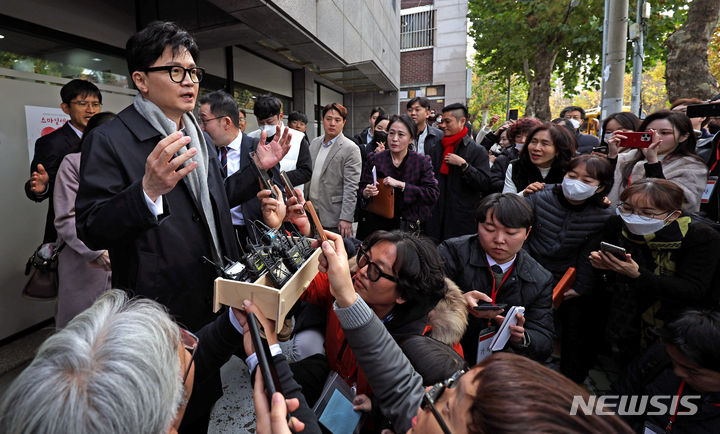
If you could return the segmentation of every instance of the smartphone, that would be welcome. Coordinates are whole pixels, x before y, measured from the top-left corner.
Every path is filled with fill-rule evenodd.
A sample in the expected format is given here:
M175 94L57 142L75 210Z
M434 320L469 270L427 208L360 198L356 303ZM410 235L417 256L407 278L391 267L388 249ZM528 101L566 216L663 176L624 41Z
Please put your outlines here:
M271 191L271 197L274 199L278 199L273 189L273 184L267 172L263 169L261 169L257 162L257 157L255 151L249 153L250 159L259 177L261 188L266 189Z
M520 109L510 109L508 112L508 120L518 120L519 110Z
M474 310L481 311L485 311L504 310L507 308L507 304L503 303L493 304L489 302L479 302L478 305L473 307Z
M626 136L626 139L622 139L619 144L620 147L635 148L648 148L653 141L654 133L650 131L644 131L642 132L622 132L622 136Z
M306 211L309 216L309 221L312 228L313 232L317 234L318 238L323 242L328 240L321 223L314 208L314 207L310 201L305 201L304 207Z
M622 261L626 261L626 251L624 248L605 242L601 242L600 246L600 250L613 255L617 258Z
M262 340L257 324L257 320L254 313L247 313L247 320L255 352L258 362L258 369L263 378L264 385L269 405L271 406L272 395L277 391L281 391L279 385L273 376L268 358L268 354L265 350L267 343Z
M708 104L702 104L688 105L686 114L689 118L702 117L716 117L720 116L720 103L710 103Z
M300 203L300 201L296 191L295 191L294 187L287 176L287 174L285 171L281 171L280 174L281 179L284 185L285 191L286 189L286 194L288 198L293 197Z
M602 145L598 145L600 146L595 146L592 148L592 152L595 152L605 154L607 155L609 152L608 146Z

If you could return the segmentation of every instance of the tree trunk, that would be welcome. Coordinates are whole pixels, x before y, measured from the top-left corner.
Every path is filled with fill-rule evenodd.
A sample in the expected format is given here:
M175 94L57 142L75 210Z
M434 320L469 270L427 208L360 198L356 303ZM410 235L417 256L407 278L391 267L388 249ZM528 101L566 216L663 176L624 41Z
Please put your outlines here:
M690 6L685 24L668 38L665 43L667 50L666 75L666 87L669 101L688 97L705 99L714 96L717 92L718 81L710 74L708 59L708 46L710 38L717 28L720 17L720 0L694 0Z
M550 105L549 101L551 90L550 82L555 60L557 55L557 50L549 52L544 44L538 47L532 60L532 72L526 70L526 73L529 85L529 91L527 99L525 117L535 117L544 121L551 121Z

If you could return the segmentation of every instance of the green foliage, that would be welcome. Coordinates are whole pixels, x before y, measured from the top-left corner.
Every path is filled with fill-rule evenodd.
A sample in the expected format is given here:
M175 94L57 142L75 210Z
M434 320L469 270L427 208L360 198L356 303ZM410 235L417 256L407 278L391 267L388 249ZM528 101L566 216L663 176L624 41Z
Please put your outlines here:
M602 44L602 17L604 6L604 0L535 0L527 1L505 0L469 0L469 17L471 21L471 34L477 54L476 63L478 72L482 74L497 73L501 76L518 75L527 78L524 60L532 75L533 57L538 47L547 47L549 53L557 53L554 70L559 75L569 92L573 92L576 84L582 76L587 83L597 83L600 76L600 56Z
M651 7L651 13L650 18L646 20L646 24L644 46L645 57L643 63L644 69L652 68L660 61L664 62L666 58L666 51L664 43L668 36L683 25L687 17L687 13L691 0L649 0ZM636 1L631 0L629 17L634 23L636 20ZM628 57L627 70L630 71L632 67L632 46L628 45Z
M483 116L486 112L488 120L492 115L499 115L503 121L506 116L507 94L507 77L501 77L494 73L486 74L478 74L474 69L472 79L471 97L468 101L468 109L470 116L469 120L472 124L474 129L478 129L482 126L483 120ZM510 86L510 108L523 107L527 96L528 89L524 79L516 75L511 77ZM495 127L499 126L502 123L497 123Z

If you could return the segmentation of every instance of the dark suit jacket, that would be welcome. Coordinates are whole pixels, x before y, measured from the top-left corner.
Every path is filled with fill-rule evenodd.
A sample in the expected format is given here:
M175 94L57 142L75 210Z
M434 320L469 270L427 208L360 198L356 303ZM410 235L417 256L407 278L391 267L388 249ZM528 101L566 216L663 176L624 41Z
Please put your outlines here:
M53 195L55 179L60 164L71 148L75 146L79 143L80 139L71 127L68 121L62 127L36 140L34 156L30 166L30 173L37 171L37 164L42 164L49 175L49 182L47 192L41 195L37 195L30 190L30 181L25 182L25 192L28 198L39 203L49 197L50 202L49 204L44 233L43 242L54 242L58 236L54 225Z
M118 114L117 118L91 131L83 144L80 172L80 183L76 201L76 220L78 236L91 249L108 249L113 267L113 286L156 300L168 307L171 314L189 329L196 330L213 319L212 307L213 281L216 276L214 269L201 261L203 256L210 257L211 242L207 225L184 180L180 181L173 190L163 196L164 213L156 218L146 204L142 187L146 158L162 137L131 105ZM253 170L241 170L224 180L214 144L206 134L209 163L207 180L222 255L237 259L238 250L228 208L253 198L259 188Z
M449 175L440 174L444 150L442 144L435 146L427 153L431 158L434 172L440 191L440 196L433 209L431 217L427 225L427 234L438 242L461 235L477 232L477 227L474 216L477 205L490 188L489 165L488 151L476 144L470 137L465 136L455 149L454 153L465 159L469 167L464 171L458 166L449 166Z
M440 129L432 127L429 125L425 126L428 130L424 143L424 155L430 155L430 150L437 146L442 149L442 143L443 133Z
M259 139L243 134L241 141L240 155L241 159L238 170L235 174L245 171L255 176L254 183L258 188L260 188L255 169L250 161L249 154L257 149ZM246 225L253 221L258 220L262 221L261 202L255 196L240 204ZM268 171L268 173L277 185L281 187L281 191L284 191L280 181L279 164Z

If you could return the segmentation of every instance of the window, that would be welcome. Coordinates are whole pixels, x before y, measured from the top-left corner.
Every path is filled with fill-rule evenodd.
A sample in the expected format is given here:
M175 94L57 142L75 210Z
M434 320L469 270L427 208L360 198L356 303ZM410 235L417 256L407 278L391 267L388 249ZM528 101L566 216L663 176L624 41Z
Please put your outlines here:
M430 7L420 7L403 10L401 17L401 51L433 47L435 42L435 10Z

